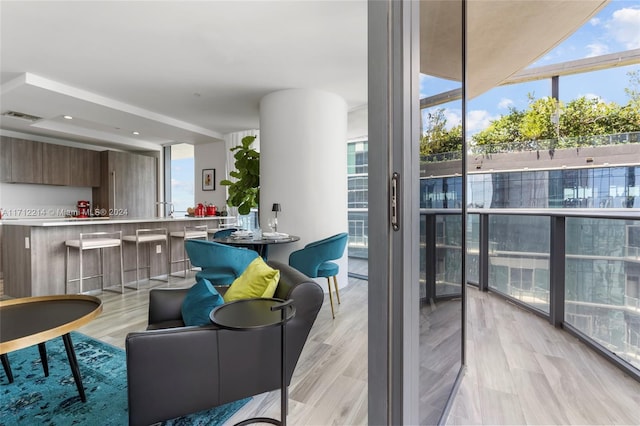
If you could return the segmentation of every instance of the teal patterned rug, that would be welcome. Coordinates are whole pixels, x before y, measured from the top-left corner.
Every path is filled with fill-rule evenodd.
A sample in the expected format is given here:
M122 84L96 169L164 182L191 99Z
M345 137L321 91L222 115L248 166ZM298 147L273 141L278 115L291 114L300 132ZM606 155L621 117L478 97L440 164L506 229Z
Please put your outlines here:
M69 365L62 338L56 338L46 343L49 365L49 377L45 377L37 347L35 346L12 352L8 354L15 382L9 384L3 369L0 368L0 425L46 425L50 426L77 425L126 426L128 422L127 398L126 360L125 351L77 332L71 333L87 398L87 403L81 402ZM221 425L252 398L248 398L194 414L164 422L163 426L198 425Z

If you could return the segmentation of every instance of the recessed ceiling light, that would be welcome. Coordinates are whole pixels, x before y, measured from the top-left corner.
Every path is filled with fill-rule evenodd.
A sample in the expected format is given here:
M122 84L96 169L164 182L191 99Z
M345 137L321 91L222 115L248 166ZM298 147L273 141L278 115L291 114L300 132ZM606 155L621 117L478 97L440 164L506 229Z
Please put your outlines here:
M140 133L136 131L131 132L134 134L132 135L139 135Z
M68 115L64 115L63 118L68 120L72 120L73 118L72 116Z

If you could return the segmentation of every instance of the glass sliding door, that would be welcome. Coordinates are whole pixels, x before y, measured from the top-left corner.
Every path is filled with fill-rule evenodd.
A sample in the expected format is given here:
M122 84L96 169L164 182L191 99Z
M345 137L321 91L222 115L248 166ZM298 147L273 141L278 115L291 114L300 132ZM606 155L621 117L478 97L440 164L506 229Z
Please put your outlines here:
M425 258L421 263L420 297L417 301L419 312L419 424L436 424L445 422L448 408L458 381L463 359L463 305L465 258L464 184L466 175L464 168L465 103L463 98L464 88L464 4L463 0L421 1L420 6L420 97L422 130L420 136L420 179L437 184L438 190L421 191L420 211L426 225L422 231L421 254Z
M461 157L464 152L464 102L459 100L434 114L455 113L449 125L439 123L440 135L446 133L454 136L454 148L442 156L454 155L455 171L448 167L447 186L437 200L441 205L439 209L422 208L420 187L423 174L441 172L446 165L425 165L421 160L421 151L431 140L423 131L428 125L422 99L446 91L464 93L463 0L431 1L369 1L369 72L368 193L369 215L368 229L369 281L369 401L368 424L432 424L444 422L452 396L459 381L463 357L463 315L465 254L465 171Z

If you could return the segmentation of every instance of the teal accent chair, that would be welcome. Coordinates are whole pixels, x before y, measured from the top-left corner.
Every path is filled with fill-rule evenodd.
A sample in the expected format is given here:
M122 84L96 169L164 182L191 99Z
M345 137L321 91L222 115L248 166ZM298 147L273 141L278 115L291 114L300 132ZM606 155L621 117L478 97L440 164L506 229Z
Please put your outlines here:
M331 306L332 316L335 319L333 299L330 278L333 277L333 280L338 304L340 304L340 299L337 279L337 275L339 271L339 265L330 261L342 258L348 239L348 235L346 232L331 236L327 238L307 244L304 248L291 253L289 257L289 265L311 278L326 277L328 283L329 297Z
M235 279L240 276L252 261L258 257L258 253L252 250L230 246L210 241L200 240L187 240L185 243L185 248L192 265L202 269L196 273L196 280L203 278L208 279L213 285L231 285Z

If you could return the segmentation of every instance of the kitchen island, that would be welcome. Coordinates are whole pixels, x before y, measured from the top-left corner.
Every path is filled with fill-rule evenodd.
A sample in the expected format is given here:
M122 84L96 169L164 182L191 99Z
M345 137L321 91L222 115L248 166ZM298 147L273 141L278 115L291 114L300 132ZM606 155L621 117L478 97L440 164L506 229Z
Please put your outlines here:
M218 228L225 216L210 216L212 217L154 218L99 218L77 219L56 218L30 219L3 219L1 249L4 280L4 295L15 297L44 296L48 295L65 294L65 241L79 238L80 233L122 231L123 235L135 235L137 229L148 228L166 228L168 232L183 231L186 226L205 225L209 228ZM141 278L166 274L167 254L162 245L160 249L153 248L150 255L151 269L141 269ZM105 285L119 282L119 263L118 250L105 249L104 254L105 263L104 272ZM135 244L123 243L123 252L125 275L125 284L135 283ZM85 275L94 275L98 269L98 254L88 253L84 260ZM78 278L78 258L76 250L70 253L70 278ZM99 278L84 279L84 291L100 290L101 286ZM172 247L171 259L183 259L183 248L176 238ZM146 264L148 247L142 246L140 250L141 266ZM183 272L183 263L173 264L171 273ZM74 288L71 282L70 293Z

